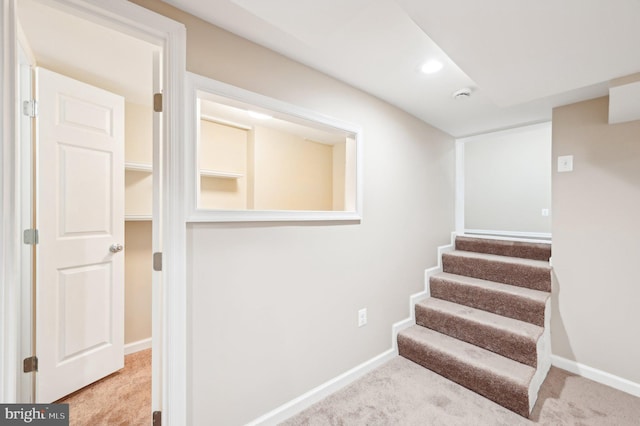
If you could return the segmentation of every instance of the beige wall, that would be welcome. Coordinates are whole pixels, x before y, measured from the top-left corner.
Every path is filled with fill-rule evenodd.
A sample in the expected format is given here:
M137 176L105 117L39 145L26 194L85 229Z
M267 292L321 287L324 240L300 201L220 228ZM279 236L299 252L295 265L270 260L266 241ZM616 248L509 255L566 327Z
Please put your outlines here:
M201 119L199 161L201 170L237 173L243 177L233 179L203 176L201 180L200 207L212 209L303 210L332 210L334 177L333 164L333 146L310 141L298 136L263 126L256 126L250 131ZM343 186L341 193L344 199L344 163L341 175L337 176L337 183ZM343 143L341 159L345 161Z
M454 188L454 139L386 103L320 73L153 0L135 0L186 24L188 39L188 70L362 126L364 137L364 218L358 223L189 224L187 231L187 255L190 327L188 338L190 424L240 425L250 421L391 348L391 324L409 316L409 295L424 289L424 269L436 265L436 247L448 243L453 224ZM367 306L369 323L361 328L357 328L357 310Z
M465 214L465 229L472 229L523 232L532 233L551 233L551 216L542 216L542 208L551 210L551 124L541 124L468 138L464 144Z
M555 354L640 384L640 342L637 331L640 320L640 310L637 305L640 298L640 280L636 266L640 257L640 231L637 224L640 212L640 121L611 125L607 124L609 98L606 97L557 108L553 112L553 156L574 155L574 172L553 173L553 262L556 279L554 286L552 325L552 349Z
M152 133L153 119L153 112L150 105L141 105L126 101L125 106L125 161L146 164L151 164L153 159Z
M200 181L201 189L200 207L214 209L247 209L247 152L248 132L245 130L204 120L201 120L199 161L201 169L223 172L240 173L242 177L235 179L208 177L202 177Z
M151 260L152 250L151 241L152 233L150 220L139 222L125 221L125 344L143 340L151 337ZM150 105L142 105L125 102L125 161L144 164L152 164L152 110ZM129 215L151 215L152 185L152 173L125 171L125 213Z
M318 210L323 211L332 210L333 172L332 146L305 140L297 136L257 125L254 129L254 155L253 159L254 175L254 209L259 210Z
M151 337L151 295L152 272L151 263L152 241L151 221L125 222L125 344L143 340Z
M153 113L150 105L142 105L126 102L125 107L125 162L152 165L152 123ZM153 182L152 173L126 170L125 175L125 215L150 216L152 211L152 198Z

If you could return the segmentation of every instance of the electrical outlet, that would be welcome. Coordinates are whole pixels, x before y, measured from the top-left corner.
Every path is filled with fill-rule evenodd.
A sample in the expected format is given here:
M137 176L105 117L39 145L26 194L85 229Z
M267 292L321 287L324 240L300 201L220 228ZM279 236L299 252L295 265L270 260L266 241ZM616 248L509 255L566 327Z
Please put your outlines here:
M361 327L367 324L367 309L365 308L363 308L358 311L358 327Z
M545 208L543 208L541 213L543 217L548 217L549 215L549 209Z
M560 172L569 172L573 171L573 156L571 155L567 155L565 156L559 156L557 159L557 171Z

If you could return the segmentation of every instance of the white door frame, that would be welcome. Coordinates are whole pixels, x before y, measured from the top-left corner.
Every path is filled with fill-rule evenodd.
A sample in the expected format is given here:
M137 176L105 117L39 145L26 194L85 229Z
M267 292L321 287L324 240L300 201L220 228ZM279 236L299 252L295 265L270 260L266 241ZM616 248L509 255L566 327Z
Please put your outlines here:
M33 170L32 163L34 152L32 143L35 136L31 117L23 115L19 117L20 129L20 177L21 181L20 196L20 217L22 229L33 227L34 217L34 199ZM33 283L33 264L34 248L30 245L23 244L21 248L21 310L21 325L20 342L22 355L33 353L35 337L32 332L34 315L32 300L34 292ZM19 63L20 67L19 75L20 87L18 94L21 99L31 99L35 96L34 89L34 69L36 62L22 31L18 26ZM20 385L20 393L18 398L24 401L30 400L33 395L33 385L36 378L23 375L23 381Z
M162 165L154 164L157 170L162 170L162 230L163 246L162 339L162 411L165 424L185 425L187 417L187 349L186 264L186 239L184 171L184 147L182 142L185 127L183 114L184 78L186 63L186 30L183 25L125 0L47 0L51 5L160 46L163 50L163 146ZM20 150L16 139L19 120L19 99L17 91L17 31L16 0L1 0L0 15L0 40L3 46L0 67L2 86L0 93L0 127L2 131L0 157L2 168L0 176L0 257L0 351L2 360L0 366L0 401L6 403L21 402L20 391L22 372L22 355L20 350L21 318L20 306L21 282L20 264L21 260L20 197Z

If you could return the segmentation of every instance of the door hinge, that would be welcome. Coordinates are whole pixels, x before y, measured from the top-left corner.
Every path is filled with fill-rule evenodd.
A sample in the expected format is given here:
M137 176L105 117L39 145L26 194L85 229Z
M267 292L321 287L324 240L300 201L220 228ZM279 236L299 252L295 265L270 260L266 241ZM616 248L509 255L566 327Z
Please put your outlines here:
M37 245L39 242L39 234L37 229L26 229L23 233L23 240L24 244L31 245Z
M152 417L152 425L155 426L161 426L162 422L162 420L161 411L154 411Z
M38 359L35 355L27 358L26 357L23 361L23 369L24 373L35 372L39 371L38 370Z
M156 271L162 271L162 252L157 252L153 253L153 270Z
M163 110L163 97L162 93L155 93L153 96L153 107L155 112L162 112Z
M32 100L23 101L23 113L25 116L32 117L36 117L38 113L38 104L36 100L32 99Z

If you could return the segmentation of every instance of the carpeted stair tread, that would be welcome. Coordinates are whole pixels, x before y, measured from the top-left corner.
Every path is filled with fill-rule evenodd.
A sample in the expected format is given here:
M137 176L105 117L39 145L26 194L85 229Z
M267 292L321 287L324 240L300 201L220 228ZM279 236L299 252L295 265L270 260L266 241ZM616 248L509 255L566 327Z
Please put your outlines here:
M514 257L548 261L551 256L551 244L491 239L462 236L457 236L455 242L456 250L460 250Z
M529 402L528 387L535 371L534 368L430 329L416 325L401 331L398 335L398 348L401 355L457 383L474 391L523 416L527 417L529 413Z
M545 304L551 293L537 290L470 277L443 272L430 276L430 292L433 297L487 311L510 318L528 322L540 326L544 326L544 320Z
M483 348L519 362L535 367L537 362L537 342L543 331L543 328L532 324L481 310L432 297L416 304L415 308L417 324Z
M456 250L442 255L443 272L477 278L549 292L551 291L550 265L548 261L544 261L511 257L489 254Z

